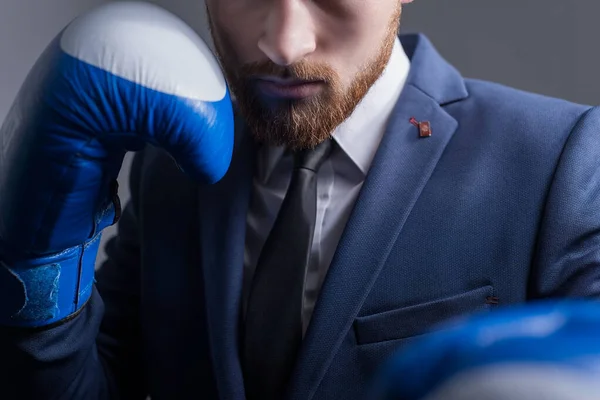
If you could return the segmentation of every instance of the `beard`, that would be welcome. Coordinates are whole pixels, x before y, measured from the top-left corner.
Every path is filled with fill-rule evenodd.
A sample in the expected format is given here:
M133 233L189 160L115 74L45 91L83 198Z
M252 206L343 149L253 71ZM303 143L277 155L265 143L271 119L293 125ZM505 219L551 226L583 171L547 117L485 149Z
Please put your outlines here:
M400 3L389 23L388 29L376 55L362 66L347 89L343 88L339 74L330 65L302 60L290 66L281 66L270 61L242 64L236 62L234 48L228 38L220 33L213 24L209 11L207 14L216 52L232 93L235 97L239 111L244 118L255 139L259 143L275 146L285 146L292 150L311 149L331 137L335 129L351 115L357 106L384 71L389 61L398 32L401 9ZM278 101L269 101L259 95L253 76L262 75L310 81L322 81L325 87L317 94L305 99Z

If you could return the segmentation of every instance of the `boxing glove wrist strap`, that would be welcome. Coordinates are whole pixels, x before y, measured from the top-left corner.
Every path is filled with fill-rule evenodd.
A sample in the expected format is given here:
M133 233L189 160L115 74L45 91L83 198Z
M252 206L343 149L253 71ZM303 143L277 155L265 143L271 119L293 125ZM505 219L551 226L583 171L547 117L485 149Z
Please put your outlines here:
M101 235L99 234L84 244L70 248L60 253L42 257L22 260L15 262L5 261L5 257L0 257L0 326L29 327L42 327L53 324L66 318L76 312L84 305L91 295L94 281L95 262L99 246Z

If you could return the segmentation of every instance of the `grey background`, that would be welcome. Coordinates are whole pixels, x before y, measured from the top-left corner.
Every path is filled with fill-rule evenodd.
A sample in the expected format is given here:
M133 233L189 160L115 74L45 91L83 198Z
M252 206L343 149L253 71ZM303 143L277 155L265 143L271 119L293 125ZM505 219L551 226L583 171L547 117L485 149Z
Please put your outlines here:
M466 76L494 81L526 90L588 104L600 104L600 79L596 76L600 70L600 56L598 51L600 2L596 0L417 0L405 8L401 28L403 32L422 32L427 34L439 51ZM0 121L4 117L26 73L49 40L71 19L79 13L104 0L0 0ZM198 31L205 40L210 41L206 24L203 0L152 0L178 15ZM126 202L129 197L126 181L130 158L127 157L121 175L121 198ZM104 240L114 234L114 227L105 231ZM99 262L105 257L101 251Z
M94 6L105 2L105 0L0 0L0 122L3 121L18 90L30 68L51 39L72 19L80 13Z
M440 52L466 76L491 80L526 90L588 104L597 104L600 100L600 81L598 77L600 58L598 41L600 37L600 25L597 20L600 15L600 1L594 0L417 0L406 7L401 27L404 32L422 31L427 34Z

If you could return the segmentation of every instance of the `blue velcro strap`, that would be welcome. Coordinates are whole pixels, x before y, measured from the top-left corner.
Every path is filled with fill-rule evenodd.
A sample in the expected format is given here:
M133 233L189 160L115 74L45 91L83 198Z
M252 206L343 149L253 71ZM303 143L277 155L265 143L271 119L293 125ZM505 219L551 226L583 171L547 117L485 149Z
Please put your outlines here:
M22 327L40 327L52 324L66 318L80 309L90 297L94 280L94 268L101 235L98 235L85 244L68 249L60 253L49 256L18 261L10 264L0 259L0 325Z

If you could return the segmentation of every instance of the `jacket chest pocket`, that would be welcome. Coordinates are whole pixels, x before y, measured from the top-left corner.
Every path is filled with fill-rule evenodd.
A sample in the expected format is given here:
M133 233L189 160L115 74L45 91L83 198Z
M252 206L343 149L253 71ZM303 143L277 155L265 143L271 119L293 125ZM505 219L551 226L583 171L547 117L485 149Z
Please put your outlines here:
M448 297L380 313L356 318L354 324L354 328L358 344L361 345L408 338L425 333L433 326L439 323L468 314L484 311L491 307L489 299L493 294L493 288L490 284L479 288Z

